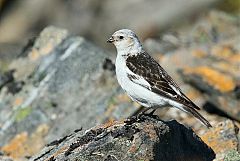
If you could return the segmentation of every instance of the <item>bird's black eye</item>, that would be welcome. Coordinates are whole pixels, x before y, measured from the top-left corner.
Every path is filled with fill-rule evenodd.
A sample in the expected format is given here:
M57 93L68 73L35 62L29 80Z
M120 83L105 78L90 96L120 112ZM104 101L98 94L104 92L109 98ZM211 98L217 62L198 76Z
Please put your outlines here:
M123 40L121 39L125 38L123 36L119 36L119 39Z

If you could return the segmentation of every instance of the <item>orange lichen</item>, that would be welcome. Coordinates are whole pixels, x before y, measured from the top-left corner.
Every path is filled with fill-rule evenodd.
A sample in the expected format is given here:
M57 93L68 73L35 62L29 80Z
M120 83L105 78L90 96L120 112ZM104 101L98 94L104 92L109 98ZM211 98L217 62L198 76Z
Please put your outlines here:
M112 126L116 124L118 122L113 119L109 119L108 122L104 123L106 124L101 125L102 128L107 128Z
M11 157L15 159L23 158L26 156L31 156L37 153L45 144L43 137L47 134L49 128L48 125L44 124L43 124L39 126L33 134L29 136L30 135L26 132L23 132L19 134L18 134L6 145L1 148L2 152L3 151Z
M216 62L214 65L214 66L223 71L230 71L228 70L232 68L231 64L229 64L229 63L220 61L221 62Z
M47 159L44 161L48 161L52 159L49 158L53 158L51 157L55 158L59 155L65 153L63 152L67 152L65 151L70 147L67 146L65 146L63 147L58 150L52 155Z
M227 70L231 69L231 71L236 69L236 67L239 72L240 60L240 55L239 51L237 51L230 45L222 45L224 46L219 46L213 47L211 53L212 55L221 59L224 60L225 64L230 64L227 66L229 66Z
M200 97L201 95L197 90L191 89L190 91L189 89L186 93L186 96L192 100L194 100Z
M222 46L216 46L212 48L211 53L216 56L222 58L227 58L233 55L234 55L234 51L232 47L233 46L228 45L224 45Z
M105 129L110 127L119 126L124 124L124 120L117 121L111 118L112 119L110 119L105 123L97 126L93 128L92 129L92 130L101 128L105 128Z
M194 74L198 75L203 78L203 80L209 84L209 85L222 92L227 92L232 91L235 87L235 83L233 79L229 76L225 74L221 73L220 72L215 70L212 68L205 66L198 66L200 67L190 68L185 68L184 73L187 74Z
M18 97L14 100L13 105L14 106L20 106L23 102L23 98L22 97Z
M13 158L18 158L23 157L26 153L25 144L28 139L28 137L29 137L27 132L23 132L21 133L16 135L9 143L9 144L2 147L1 150L8 154Z
M38 59L40 55L38 50L34 48L33 48L29 54L28 55L29 59L32 61L34 61Z
M224 133L223 131L229 130L229 129L234 131L235 128L233 122L231 121L226 121L228 122L218 124L218 125L213 128L215 129L212 129L207 132L201 136L200 136L203 141L214 150L215 153L222 153L226 151L233 150L237 150L237 147L238 143L237 139L227 139L223 137Z
M39 60L39 57L49 54L53 49L54 48L53 44L49 42L50 43L45 44L45 46L44 46L39 49L33 48L32 50L28 55L29 59L33 61L37 60L38 58Z
M227 60L231 62L231 63L235 63L239 64L240 62L240 53L237 53L233 55L232 56L227 58Z
M42 55L46 55L50 53L53 49L54 47L54 43L50 42L48 43L43 47L39 50L40 54Z
M215 68L221 71L232 74L234 76L238 76L239 74L240 61L239 60L239 64L235 63L232 61L228 62L224 61L219 61L221 62L217 62L213 64L214 68Z
M192 51L191 54L196 57L199 58L205 57L207 54L206 52L200 49L196 49Z

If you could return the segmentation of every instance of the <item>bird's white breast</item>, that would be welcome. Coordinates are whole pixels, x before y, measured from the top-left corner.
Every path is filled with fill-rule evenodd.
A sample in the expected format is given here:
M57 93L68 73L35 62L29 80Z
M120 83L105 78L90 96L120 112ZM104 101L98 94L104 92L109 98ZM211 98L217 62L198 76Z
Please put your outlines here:
M152 92L148 89L138 84L141 84L150 88L150 86L148 82L139 76L134 74L132 71L130 71L126 65L126 59L122 56L119 53L116 60L116 71L117 79L119 83L121 86L134 101L136 101L142 105L146 107L154 106L164 104L166 104L166 100L157 94ZM135 83L131 81L128 77L128 73L129 74L136 76L138 78ZM133 98L138 98L146 101L148 103L143 103L139 102L135 99Z

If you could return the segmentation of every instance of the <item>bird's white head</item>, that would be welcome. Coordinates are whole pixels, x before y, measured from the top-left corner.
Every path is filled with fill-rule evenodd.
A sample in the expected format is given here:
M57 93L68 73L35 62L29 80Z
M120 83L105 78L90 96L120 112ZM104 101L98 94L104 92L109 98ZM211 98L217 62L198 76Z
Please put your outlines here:
M141 50L142 48L142 46L138 38L134 32L128 29L122 29L117 31L106 41L114 44L118 52L119 51L131 51L129 50L134 51L136 50L137 52Z

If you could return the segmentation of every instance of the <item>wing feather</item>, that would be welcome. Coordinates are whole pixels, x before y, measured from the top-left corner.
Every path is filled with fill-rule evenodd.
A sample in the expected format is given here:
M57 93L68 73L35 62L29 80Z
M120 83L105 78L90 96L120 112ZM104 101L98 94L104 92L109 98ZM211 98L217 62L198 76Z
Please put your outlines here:
M141 77L148 82L149 85L143 85L146 88L164 97L172 100L182 104L190 108L196 109L199 110L200 108L194 104L191 100L184 95L179 87L174 81L167 73L150 55L145 52L144 52L131 56L129 56L126 61L126 64L130 71L131 71L135 74ZM140 85L142 85L140 82L135 81L131 80L134 82Z

